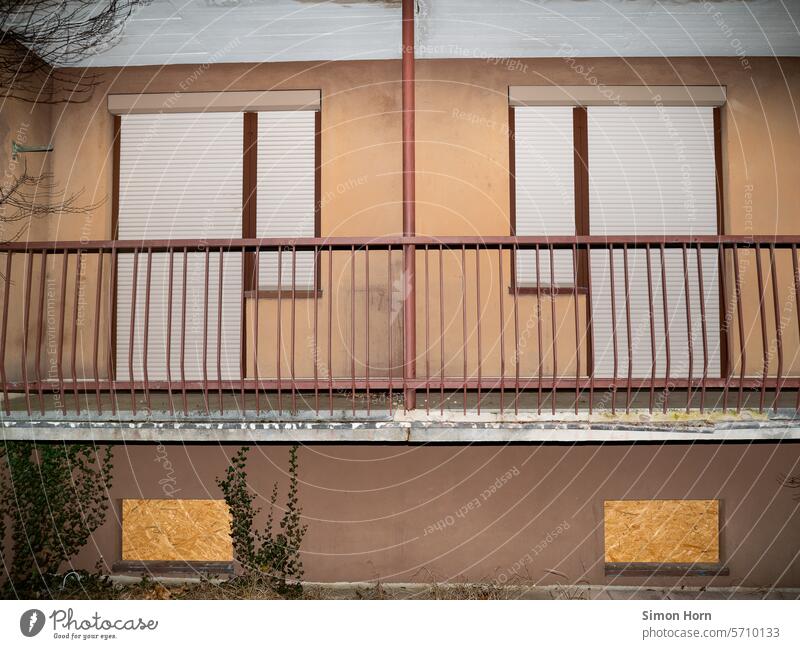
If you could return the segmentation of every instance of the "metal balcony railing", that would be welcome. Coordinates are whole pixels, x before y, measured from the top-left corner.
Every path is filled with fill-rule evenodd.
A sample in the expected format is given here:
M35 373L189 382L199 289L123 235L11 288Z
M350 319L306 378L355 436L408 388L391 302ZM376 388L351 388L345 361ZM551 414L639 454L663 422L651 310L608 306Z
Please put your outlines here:
M800 405L800 280L797 253L800 235L765 237L719 236L421 237L123 241L12 243L0 246L0 379L5 416L40 413L138 415L164 410L176 416L221 415L256 417L269 413L392 412L415 407L428 411L541 413L684 409L688 411L796 408ZM414 253L416 278L404 273L404 254Z

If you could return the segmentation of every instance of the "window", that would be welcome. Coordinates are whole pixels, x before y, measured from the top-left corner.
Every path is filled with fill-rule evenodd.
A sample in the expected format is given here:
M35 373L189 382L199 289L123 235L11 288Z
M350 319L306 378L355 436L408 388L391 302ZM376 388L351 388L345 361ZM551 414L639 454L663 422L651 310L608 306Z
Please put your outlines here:
M515 150L516 204L513 232L520 236L576 235L573 138L573 107L542 107L519 107L513 115L513 142ZM553 253L553 276L551 280L549 254L540 255L538 272L539 284L543 286L570 287L574 284L574 277L571 251L565 250ZM519 253L516 262L516 279L520 290L537 285L537 266L534 253L528 250Z
M660 107L645 106L621 107L588 107L588 135L590 230L592 235L700 235L717 233L716 176L713 108L703 107ZM671 377L688 376L689 360L686 283L681 249L664 250L665 297L662 290L662 266L659 251L651 251L650 270L653 283L653 320L656 345L656 376L665 377L669 350ZM625 308L631 309L631 355L633 376L651 376L652 358L647 260L645 250L628 251L629 299L626 305L623 251L614 251L616 322L625 322ZM613 342L609 252L599 250L592 253L592 304L596 375L613 377ZM694 377L703 372L704 352L696 249L687 252L688 290ZM712 249L704 249L699 263L702 267L705 314L708 323L720 322L717 253ZM710 325L707 330L709 376L720 375L720 328ZM618 366L627 374L628 354L628 328L617 326ZM666 338L664 296L670 336Z
M633 93L640 105L567 105L571 94L583 96L587 103L603 103L592 90L555 91L549 88L544 90L512 88L510 113L511 197L511 233L519 235L685 235L718 234L721 221L718 169L720 94L719 89L660 90L667 105L645 101L640 90L618 88L618 94ZM682 249L665 250L663 269L666 283L662 290L661 252L656 247L649 256L654 298L651 314L646 251L628 250L629 289L625 294L623 250L616 249L612 260L607 250L592 249L590 268L584 251L574 261L570 250L553 253L553 278L549 271L550 253L541 253L537 288L543 292L584 292L591 274L592 363L596 377L614 377L614 322L626 323L626 308L630 308L632 324L629 342L626 327L617 327L617 376L627 375L629 345L633 376L666 376L668 356L670 377L688 376L690 361L688 339L692 342L695 378L706 364L709 376L720 375L725 344L719 326L719 288L716 250L687 252L689 287L687 296ZM523 294L537 287L535 254L529 250L518 253L512 276ZM700 308L701 284L708 327L704 346ZM693 98L706 105L672 105ZM614 310L611 298L611 263L614 268ZM653 368L652 337L657 341ZM555 98L565 105L552 105ZM655 326L651 337L651 315ZM669 338L664 322L669 321Z
M123 240L204 239L240 238L242 229L242 113L143 114L121 115L119 126L118 237ZM173 254L171 319L169 300L169 254L152 254L149 291L147 284L147 254L121 254L118 259L116 319L118 323L116 341L116 375L139 380L144 378L145 314L147 318L147 378L164 380L168 377L167 358L172 379L181 377L181 358L174 348L184 338L184 369L187 380L201 377L204 349L216 349L218 336L216 315L208 317L207 342L204 346L205 278L205 254L195 248L186 253L186 315L184 323L182 302L184 254ZM221 340L224 378L239 376L240 344L241 254L224 256ZM209 255L209 296L218 296L219 261L217 255ZM134 331L128 325L135 315ZM209 302L216 310L216 298Z
M318 236L316 184L317 113L309 111L272 111L258 113L257 162L256 182L257 190L255 237L285 237L289 239ZM294 260L290 250L279 258L277 253L261 253L259 263L259 289L269 291L291 291L294 270L294 290L309 290L314 289L314 251L299 251Z
M241 237L278 237L290 239L319 236L319 96L315 105L311 90L268 93L193 93L161 100L154 96L115 96L123 114L116 117L114 215L116 236L122 240L209 239L237 239ZM294 258L290 250L260 253L258 278L252 271L255 254L224 253L221 286L218 250L207 255L200 245L184 252L121 254L118 261L115 322L123 323L115 332L117 376L134 380L154 380L197 380L205 374L225 379L241 376L242 264L248 293L270 298L278 291L291 292L293 274L295 294L314 290L314 251L299 251ZM136 113L143 106L152 110L177 104L181 112ZM197 102L209 102L210 112L196 111ZM259 112L245 112L252 105L265 108ZM223 368L216 365L218 344ZM227 108L217 113L220 101ZM185 272L186 301L183 305ZM238 101L245 110L235 110Z

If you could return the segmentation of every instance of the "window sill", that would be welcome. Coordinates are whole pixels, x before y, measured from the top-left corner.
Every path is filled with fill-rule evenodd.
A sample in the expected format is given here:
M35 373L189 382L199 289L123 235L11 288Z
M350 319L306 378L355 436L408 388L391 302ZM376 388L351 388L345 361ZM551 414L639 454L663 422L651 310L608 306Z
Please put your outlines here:
M508 292L512 295L516 293L520 295L573 295L577 293L579 295L585 295L589 293L587 287L578 287L563 285L558 286L544 285L541 286L529 285L523 286L508 286Z
M662 576L673 576L677 577L686 576L726 576L730 574L730 570L728 566L721 564L693 563L605 563L605 576L639 577Z
M124 560L113 563L112 574L119 575L158 577L177 577L181 578L203 576L215 576L229 578L234 577L234 567L233 562L225 561L136 561Z
M296 289L293 291L290 289L286 290L266 289L260 289L256 290L245 290L245 298L272 299L276 299L279 297L282 299L290 299L294 296L297 299L313 299L322 297L322 289Z

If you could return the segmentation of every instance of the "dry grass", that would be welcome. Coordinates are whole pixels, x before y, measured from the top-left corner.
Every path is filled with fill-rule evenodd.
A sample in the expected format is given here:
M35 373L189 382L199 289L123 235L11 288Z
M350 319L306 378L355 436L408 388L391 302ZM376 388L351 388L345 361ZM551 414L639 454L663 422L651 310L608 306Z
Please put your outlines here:
M82 575L80 579L71 579L41 595L47 598L60 599L167 600L275 600L289 597L312 600L350 599L363 600L397 600L414 599L437 600L496 600L533 599L586 599L586 591L579 586L569 585L551 585L545 590L533 588L533 581L518 581L501 585L487 580L483 583L458 583L437 581L431 577L418 584L397 584L385 585L381 583L344 585L307 584L300 595L286 595L276 592L266 580L244 575L225 581L200 580L188 583L166 583L147 578L133 583L122 584L91 575Z

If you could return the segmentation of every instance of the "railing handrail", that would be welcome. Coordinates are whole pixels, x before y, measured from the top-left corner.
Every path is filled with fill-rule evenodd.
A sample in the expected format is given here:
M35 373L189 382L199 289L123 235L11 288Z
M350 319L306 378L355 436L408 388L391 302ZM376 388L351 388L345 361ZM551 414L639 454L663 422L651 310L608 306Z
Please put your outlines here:
M548 248L570 248L575 245L602 248L625 245L632 248L651 246L680 247L686 245L706 247L755 246L789 247L800 244L800 235L627 235L489 236L452 236L432 237L428 236L338 237L297 237L213 239L96 240L84 241L18 241L0 244L0 252L80 251L85 252L148 252L188 251L221 250L233 250L245 252L283 248L310 250L321 248L345 249L356 248L385 249L389 247L398 248L403 245L484 248L530 248L538 246Z

